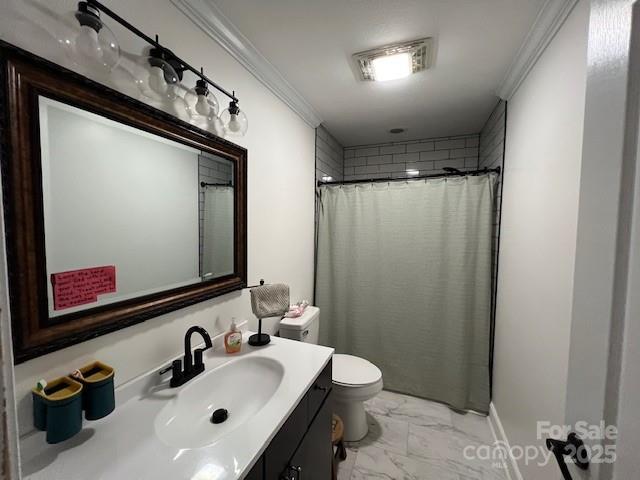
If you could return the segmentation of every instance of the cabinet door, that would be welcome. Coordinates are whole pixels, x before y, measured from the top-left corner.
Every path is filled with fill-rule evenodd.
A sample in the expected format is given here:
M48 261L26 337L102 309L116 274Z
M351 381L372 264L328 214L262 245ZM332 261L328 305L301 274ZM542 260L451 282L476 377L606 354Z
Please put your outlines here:
M294 478L297 480L327 480L331 478L331 467L333 451L331 442L332 432L332 415L333 411L332 398L332 394L330 393L319 411L289 464L291 468L285 475L289 472L289 478ZM298 474L293 476L290 474L297 470Z
M259 459L248 474L244 478L244 480L264 480L264 474L263 470L264 460L262 456Z
M307 398L305 396L273 439L265 452L264 459L264 464L265 480L278 480L285 470L289 460L296 450L307 430Z
M330 360L328 364L324 369L317 379L314 382L307 394L308 404L308 424L310 425L331 389L332 387L332 363Z

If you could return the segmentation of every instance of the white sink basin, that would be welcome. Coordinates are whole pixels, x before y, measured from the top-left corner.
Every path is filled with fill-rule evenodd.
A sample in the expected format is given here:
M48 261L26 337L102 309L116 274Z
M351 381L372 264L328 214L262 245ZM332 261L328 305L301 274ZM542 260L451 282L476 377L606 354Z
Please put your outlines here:
M215 369L201 374L179 389L179 393L163 407L156 417L154 426L157 435L165 444L183 449L198 448L212 445L225 435L244 423L250 421L270 399L279 387L285 371L281 363L269 358L249 357L234 360ZM222 423L214 424L210 420L214 411L222 408L228 410L228 419Z

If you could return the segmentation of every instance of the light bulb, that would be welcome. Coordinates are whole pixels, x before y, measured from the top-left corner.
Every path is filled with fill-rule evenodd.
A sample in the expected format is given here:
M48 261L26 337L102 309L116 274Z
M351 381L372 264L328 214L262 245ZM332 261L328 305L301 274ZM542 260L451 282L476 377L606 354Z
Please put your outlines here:
M206 95L201 94L197 96L197 101L195 105L195 110L199 115L208 116L211 110L211 108L208 103Z
M230 114L230 118L231 117L229 122L228 127L231 132L237 133L241 130L242 126L238 119L238 115L236 114Z

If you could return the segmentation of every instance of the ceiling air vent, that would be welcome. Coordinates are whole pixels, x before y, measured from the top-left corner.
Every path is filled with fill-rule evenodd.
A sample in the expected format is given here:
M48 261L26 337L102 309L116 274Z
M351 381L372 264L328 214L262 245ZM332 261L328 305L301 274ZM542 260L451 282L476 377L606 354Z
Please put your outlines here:
M388 45L374 49L354 54L353 56L358 66L362 80L371 81L384 81L402 78L426 69L430 68L433 56L433 39L429 37L417 40Z

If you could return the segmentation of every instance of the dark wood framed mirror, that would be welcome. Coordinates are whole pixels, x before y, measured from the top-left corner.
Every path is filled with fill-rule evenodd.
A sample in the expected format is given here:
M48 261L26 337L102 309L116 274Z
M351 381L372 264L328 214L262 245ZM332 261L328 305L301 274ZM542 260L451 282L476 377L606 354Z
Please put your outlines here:
M247 150L168 114L5 43L0 43L0 132L3 199L15 363L30 359L210 298L247 287Z

